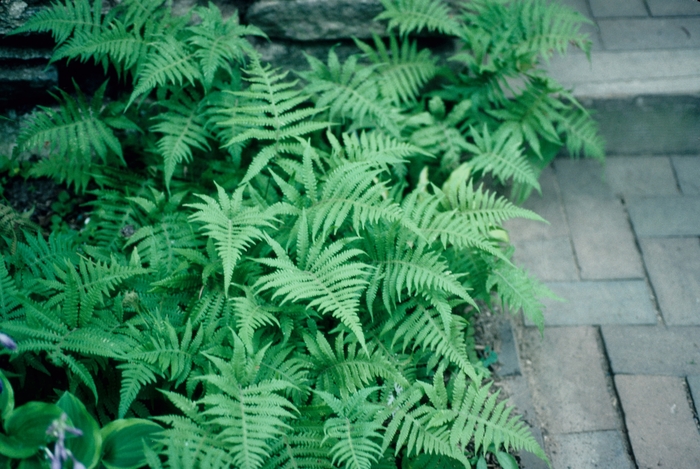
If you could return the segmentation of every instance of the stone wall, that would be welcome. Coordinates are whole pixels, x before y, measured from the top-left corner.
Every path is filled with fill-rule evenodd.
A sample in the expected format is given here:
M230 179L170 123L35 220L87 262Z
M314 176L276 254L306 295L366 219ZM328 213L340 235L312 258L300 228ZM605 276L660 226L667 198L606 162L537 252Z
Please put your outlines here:
M239 11L242 22L260 27L269 36L270 41L254 38L254 43L263 55L264 59L278 66L289 66L299 69L305 67L304 53L324 58L329 48L337 44L341 55L353 48L351 37L366 38L371 37L372 32L381 32L381 27L371 20L383 10L379 0L214 0L226 17ZM46 102L46 91L58 85L70 87L70 75L91 74L91 69L80 70L79 64L65 65L48 65L53 43L48 34L6 36L10 31L21 25L33 14L50 4L50 0L0 0L0 113L5 114L7 109L26 110L39 103ZM207 2L194 0L174 0L175 13L183 13L196 4ZM105 0L105 9L111 6L110 2L119 0Z

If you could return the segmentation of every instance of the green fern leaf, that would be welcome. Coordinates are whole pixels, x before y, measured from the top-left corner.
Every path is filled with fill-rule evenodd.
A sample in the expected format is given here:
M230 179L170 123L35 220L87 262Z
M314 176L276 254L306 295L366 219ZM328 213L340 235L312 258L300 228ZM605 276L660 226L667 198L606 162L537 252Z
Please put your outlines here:
M257 207L247 207L243 205L243 194L244 188L239 188L229 198L223 188L217 184L218 201L206 195L197 195L206 203L190 204L186 205L197 210L190 219L204 224L203 229L207 235L215 241L217 252L223 263L224 275L224 291L228 292L234 269L244 250L257 240L263 237L263 233L259 228L265 226L272 227L273 216L260 211Z
M449 7L440 0L380 0L386 10L375 18L375 20L389 20L388 29L398 28L401 36L405 36L411 33L418 33L424 29L431 32L436 31L449 35L459 36L462 28L459 22L452 17Z
M246 56L257 56L257 52L245 38L245 36L266 36L261 30L254 26L248 25L239 25L238 14L234 14L224 22L220 10L215 5L210 3L208 7L200 7L194 10L202 20L201 24L191 26L187 29L193 34L187 39L188 43L196 48L195 57L199 62L204 84L206 90L211 89L217 70L223 70L230 76L234 75L231 62L243 62Z
M476 171L491 172L503 185L510 179L516 182L525 184L540 191L540 187L534 170L523 156L521 148L522 140L508 128L501 128L492 136L485 125L481 134L472 128L470 133L474 140L474 144L468 144L468 149L475 155L470 161Z
M192 158L192 150L195 148L203 151L210 150L208 140L210 136L206 128L207 122L202 109L202 102L196 94L189 95L186 91L172 95L168 100L157 103L166 110L157 116L157 124L151 127L152 131L162 134L156 145L159 153L162 155L164 163L164 173L166 188L170 188L170 182L177 165L183 162L190 162Z
M337 417L328 419L324 425L324 441L328 440L335 443L330 451L334 463L350 469L371 469L373 463L377 462L381 454L381 447L378 442L382 440L382 434L383 426L374 419L375 415L381 406L367 402L368 397L379 388L366 388L358 391L342 401L331 394L323 391L316 391L317 395L333 410Z
M557 299L556 295L544 285L528 275L526 272L510 263L498 262L487 279L486 288L490 291L495 289L500 300L514 313L522 309L525 316L535 323L540 329L544 329L543 305L540 299L547 298Z
M268 237L267 241L277 255L276 259L257 259L260 263L276 269L270 274L262 276L253 287L259 292L273 290L272 299L282 296L282 304L288 301L297 302L301 300L310 300L308 307L318 309L321 314L330 314L337 318L354 333L363 348L366 348L365 338L358 314L360 296L367 283L367 274L370 269L366 264L350 260L364 254L360 249L344 249L345 242L338 241L324 247L322 240L315 241L308 255L296 254L305 261L296 266L279 243Z
M403 40L400 47L395 35L390 35L390 46L388 50L380 37L375 34L373 38L375 48L359 40L355 40L358 47L362 50L372 63L377 65L377 69L380 74L380 85L383 96L387 97L396 105L403 103L415 102L423 86L436 76L438 69L436 65L437 59L432 56L429 49L424 49L419 52L415 41Z
M316 104L317 108L329 108L331 120L337 117L343 120L353 120L356 127L368 127L377 126L395 136L400 134L397 122L400 117L397 109L393 107L389 99L381 96L378 78L375 72L375 66L359 66L357 56L352 56L341 66L335 51L332 48L329 52L327 66L318 60L310 56L305 56L312 70L299 74L308 81L307 91L319 95Z
M152 44L149 52L136 74L136 84L127 104L128 108L136 98L151 91L157 86L173 85L175 87L182 87L185 82L194 85L195 81L202 81L202 75L194 60L195 56L193 52L188 49L185 44L179 41L172 36L166 35L163 39Z
M50 8L42 8L20 27L12 31L12 34L17 34L31 32L50 32L58 44L65 42L75 31L92 30L100 28L100 17L102 9L102 0L97 0L91 5L88 0L66 0L65 3L56 2L52 4Z
M27 127L23 129L18 137L16 151L37 150L46 147L50 152L50 156L31 168L31 174L38 176L50 176L74 185L80 190L85 189L91 177L94 155L98 156L103 163L107 163L110 151L116 155L123 164L123 157L121 144L110 128L109 122L103 114L104 107L102 101L107 82L105 82L97 91L89 104L83 94L77 89L77 99L62 91L59 100L61 108L57 110L40 106L41 112L33 115Z

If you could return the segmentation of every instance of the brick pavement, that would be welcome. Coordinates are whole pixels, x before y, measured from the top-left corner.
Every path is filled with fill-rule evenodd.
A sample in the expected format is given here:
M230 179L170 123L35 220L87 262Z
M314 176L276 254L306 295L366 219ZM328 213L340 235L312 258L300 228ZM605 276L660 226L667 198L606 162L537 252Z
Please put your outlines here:
M551 60L550 72L586 104L594 108L610 153L605 166L593 161L558 159L541 175L542 195L534 194L524 205L550 221L550 225L512 219L506 225L516 249L514 259L542 281L567 302L546 301L544 335L518 315L502 331L503 386L542 442L554 469L623 468L653 468L696 469L700 467L700 178L700 2L693 0L556 0L576 8L593 23L583 28L592 35L593 49L591 63L578 53ZM523 469L540 469L547 466L525 455L522 460Z
M700 151L697 156L609 157L605 167L595 161L559 159L542 174L543 195L534 194L524 206L555 220L550 226L519 220L506 224L516 249L516 260L531 272L537 272L549 287L567 302L546 301L544 339L533 325L519 317L513 331L518 354L508 351L501 359L507 363L510 384L519 379L517 405L530 399L528 422L538 428L554 469L581 468L700 468L700 433L697 420L700 403L700 232L690 229L700 218L692 209L698 198L697 182L687 176L700 173ZM662 204L664 221L640 222L635 216L652 217L654 212L635 215L636 207L652 207ZM524 464L524 468L540 468L533 461Z

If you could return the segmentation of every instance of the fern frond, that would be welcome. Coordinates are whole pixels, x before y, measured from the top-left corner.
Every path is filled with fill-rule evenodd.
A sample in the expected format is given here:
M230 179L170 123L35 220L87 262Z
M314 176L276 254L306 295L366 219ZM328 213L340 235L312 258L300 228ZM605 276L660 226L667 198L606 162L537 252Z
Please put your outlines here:
M50 152L49 157L42 160L31 169L31 174L38 176L49 176L73 185L80 190L84 190L90 180L94 156L98 157L105 164L110 152L116 155L123 164L123 157L121 144L110 128L109 121L103 113L104 107L102 101L107 82L105 82L93 96L92 100L89 104L84 96L76 87L77 99L60 90L61 97L55 97L62 104L59 110L44 107L40 107L41 112L33 115L27 126L18 135L16 151L38 150L46 147Z
M362 346L366 347L364 334L358 314L360 303L360 296L367 283L367 277L370 267L366 264L351 260L364 254L360 249L344 249L344 241L337 241L323 248L323 240L315 240L308 254L297 253L298 257L304 261L299 265L295 265L280 244L268 237L267 242L273 249L277 258L257 259L261 263L277 270L260 278L253 287L259 292L272 290L272 298L282 297L281 303L309 300L308 308L317 308L321 314L330 314L337 318L353 332Z
M256 469L262 466L269 454L270 443L281 435L288 426L284 421L292 418L297 410L292 403L278 394L290 385L282 380L271 380L245 385L237 380L231 365L215 357L209 357L219 374L204 375L200 379L217 388L219 392L209 392L200 402L206 406L202 415L219 428L218 439L225 444L236 466L247 469Z
M275 325L279 327L279 321L273 313L274 309L267 305L261 305L250 290L245 289L246 296L231 298L229 301L233 304L233 308L235 312L238 334L243 342L252 347L255 330L267 325Z
M94 30L100 28L100 19L102 8L102 0L95 0L93 4L86 0L66 0L64 4L58 1L52 3L51 8L42 8L25 23L17 29L13 30L12 34L17 34L31 32L50 32L58 44L65 42L75 31Z
M13 280L10 276L4 259L0 259L0 316L3 322L14 317L14 312L20 305L18 298L19 293Z
M585 156L596 159L601 160L605 159L605 142L602 136L598 132L598 124L590 115L587 111L580 108L576 108L567 113L560 114L561 118L557 123L557 131L564 136L567 149L570 155L575 156Z
M205 89L210 89L214 81L215 75L218 70L224 70L230 76L234 74L230 62L243 62L245 56L257 56L257 52L244 36L267 36L258 28L251 25L240 25L237 12L225 21L218 7L210 3L208 7L199 7L194 11L202 20L201 24L191 26L187 29L193 34L186 40L190 45L196 47L195 56L199 63Z
M476 171L482 171L486 173L492 173L500 182L504 184L511 179L516 182L525 184L540 191L540 187L534 170L523 156L521 148L522 140L508 128L501 128L492 136L485 125L481 134L472 127L470 134L474 140L474 144L468 144L468 148L474 155L470 162Z
M315 391L338 417L328 419L324 425L324 441L336 442L330 450L334 464L339 464L350 469L371 469L373 463L377 461L382 453L381 448L378 442L382 439L383 426L374 418L381 406L367 401L368 397L379 388L363 388L342 401L331 394L323 391Z
M431 32L436 31L448 35L459 36L462 28L461 24L452 17L449 7L440 0L380 0L386 10L375 18L375 20L389 20L388 27L389 31L397 27L401 36L406 36L410 33L418 33L425 29Z
M156 374L157 370L153 366L146 363L132 361L120 365L116 368L122 370L122 381L120 391L120 399L118 413L118 418L124 418L131 405L135 400L139 392L143 387L156 381Z
M509 263L503 262L498 262L487 279L486 288L491 292L494 288L501 302L508 306L511 312L515 313L521 309L526 317L531 320L543 331L544 326L543 305L540 299L547 298L557 298L551 290L519 268Z
M149 52L137 71L135 86L127 104L128 108L136 98L151 91L157 86L171 85L175 87L182 87L186 82L193 86L196 81L202 81L202 75L194 60L195 54L188 49L186 45L170 35L165 35L162 39L152 44Z
M300 425L300 429L293 432L287 432L279 438L270 448L271 457L261 469L332 469L336 467L329 456L330 445L322 443L323 439L323 432L310 432ZM291 422L293 428L297 427L297 422ZM300 409L303 415L304 409Z
M78 31L67 41L55 50L51 60L56 61L76 58L84 62L93 59L95 63L101 63L106 70L108 63L114 64L120 73L133 69L146 55L148 50L148 43L137 31L128 29L124 23L114 18L110 24L98 31Z
M388 188L378 177L382 170L375 169L363 162L357 163L347 163L337 168L331 172L321 186L321 196L309 209L308 213L311 220L312 236L315 237L319 233L337 232L347 219L352 215L352 228L358 233L367 223L376 224L380 219L390 223L400 220L403 215L401 207L387 196Z
M371 384L376 384L377 377L404 386L408 386L408 382L382 352L376 343L368 342L366 351L357 347L357 342L346 343L345 337L342 333L336 336L335 350L319 330L315 337L305 334L304 341L310 356L313 360L311 367L317 383L316 389L337 389L343 398Z
M157 103L166 110L156 117L157 123L150 129L162 135L156 144L158 151L163 158L165 183L169 191L171 179L177 165L183 162L191 162L193 147L203 151L211 149L208 142L210 135L206 128L207 121L202 109L202 101L194 92L190 94L184 91L175 94L168 99Z
M113 257L111 265L97 261L97 262L81 257L77 269L72 263L66 260L63 266L55 266L57 279L61 282L52 282L53 287L59 292L50 300L54 303L63 302L63 319L68 326L73 328L86 326L91 320L97 305L102 303L105 296L109 295L120 283L134 276L145 274L148 270L139 266L121 265Z
M197 195L206 203L188 204L186 205L197 210L189 219L202 223L204 232L215 241L217 252L223 263L224 277L224 291L228 292L234 269L243 252L255 241L263 237L260 227L267 226L271 227L275 217L262 212L256 207L247 207L243 205L243 187L239 188L229 197L223 188L217 184L218 200L205 195Z
M436 76L438 69L436 64L437 60L431 53L429 49L425 49L418 51L416 42L405 39L400 44L394 35L389 35L390 45L389 50L380 37L374 33L374 48L358 39L354 41L372 63L377 65L377 69L380 74L380 84L382 95L389 98L394 104L398 105L402 103L415 102L422 87Z
M470 172L470 164L466 163L452 174L445 183L442 191L448 203L448 207L464 216L469 225L475 230L483 235L488 236L491 230L499 228L503 221L514 218L523 218L542 222L546 221L535 213L517 206L505 198L487 190L481 185L474 190L472 178L464 178L465 174Z
M393 343L402 342L402 350L410 349L415 350L419 348L431 351L457 365L459 369L472 379L477 379L478 373L468 356L465 339L466 321L458 315L452 315L447 331L440 313L435 308L427 307L420 302L410 301L400 306L395 314L395 318L385 326L382 335L393 331L394 335L392 339Z
M316 103L317 108L324 108L328 107L331 120L337 117L343 120L353 120L355 127L369 127L378 125L384 130L395 136L400 134L397 122L400 117L398 110L392 105L388 98L381 96L378 77L375 73L375 66L366 66L358 65L358 56L352 56L341 66L335 50L331 49L328 56L328 66L310 56L305 56L312 70L300 74L308 83L306 90L318 96Z

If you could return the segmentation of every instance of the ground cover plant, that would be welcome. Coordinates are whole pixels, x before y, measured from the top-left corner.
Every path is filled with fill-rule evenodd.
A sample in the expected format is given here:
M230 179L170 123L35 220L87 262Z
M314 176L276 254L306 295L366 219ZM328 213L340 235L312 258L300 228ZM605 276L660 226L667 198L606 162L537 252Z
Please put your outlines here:
M539 70L540 63L571 45L588 48L577 29L583 18L569 9L542 1L472 0L455 13L438 0L383 0L387 36L356 42L358 53L342 61L332 48L325 61L308 57L308 70L291 73L264 64L246 37L264 33L234 17L224 20L216 6L198 7L177 18L161 0L125 0L104 14L100 0L55 2L14 33L49 31L57 43L52 60L90 61L117 77L88 96L78 88L55 92L59 106L39 108L19 135L15 154L4 161L6 177L15 173L54 178L88 199L88 222L78 230L55 222L46 234L6 204L0 205L0 329L5 344L0 449L2 467L211 468L333 468L518 467L513 454L523 449L547 459L525 424L490 386L490 372L476 353L472 322L480 310L496 300L542 324L540 297L548 291L510 261L511 250L502 222L510 217L540 218L513 203L538 188L537 175L564 145L571 154L603 157L593 121L573 97ZM459 47L446 58L419 46L425 34L453 37ZM27 164L28 153L42 156Z

